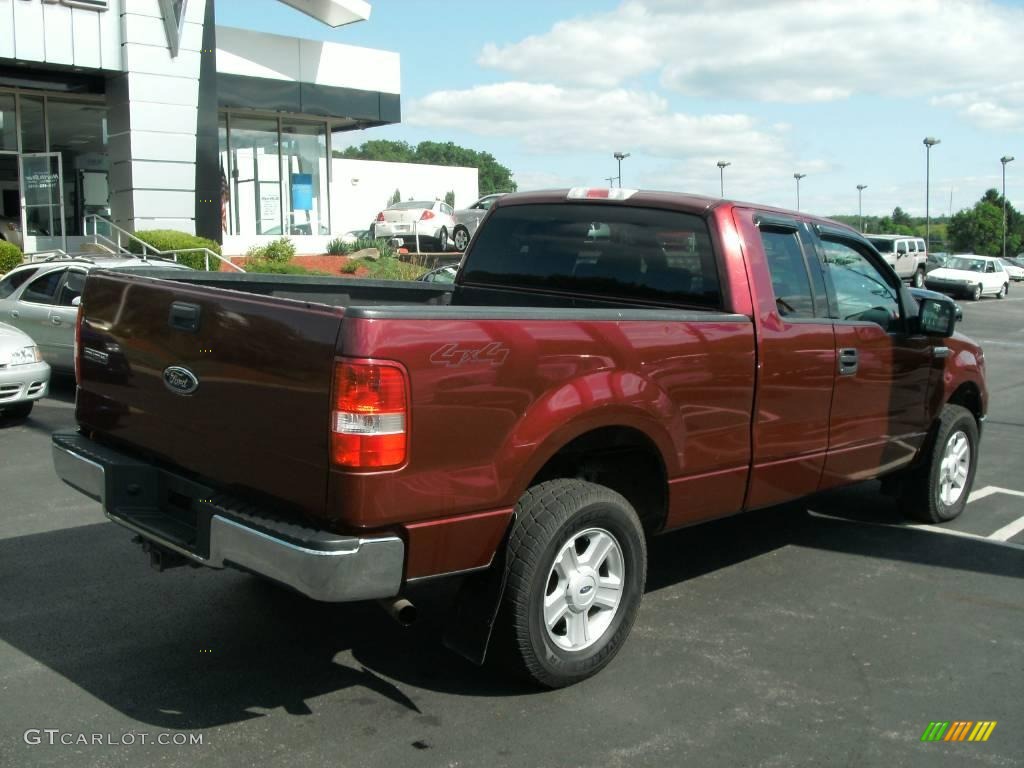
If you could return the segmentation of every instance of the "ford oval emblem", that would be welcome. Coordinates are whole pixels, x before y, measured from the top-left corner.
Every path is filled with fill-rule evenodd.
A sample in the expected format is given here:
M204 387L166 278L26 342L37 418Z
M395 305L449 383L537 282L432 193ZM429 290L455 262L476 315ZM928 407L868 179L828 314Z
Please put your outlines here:
M581 587L579 591L581 596L589 593L593 589L593 585L588 584Z
M195 374L186 368L178 366L170 366L165 369L163 373L163 377L165 385L171 392L181 395L188 395L193 393L199 388L199 381Z

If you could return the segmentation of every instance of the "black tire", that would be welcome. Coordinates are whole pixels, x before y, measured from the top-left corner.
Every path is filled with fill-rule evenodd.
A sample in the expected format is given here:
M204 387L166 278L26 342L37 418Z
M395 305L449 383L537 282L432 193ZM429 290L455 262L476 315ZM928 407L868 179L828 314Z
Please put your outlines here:
M3 417L19 420L28 418L34 406L34 401L31 401L10 406L6 406L2 410Z
M997 299L1003 300L1007 296L1009 288L1009 283L1005 283L1001 288L997 295Z
M912 283L913 287L918 288L923 288L925 283L925 271L923 267L919 267L912 277Z
M633 625L642 599L646 577L647 553L644 532L636 512L625 498L606 487L580 480L561 479L546 482L529 489L517 504L515 521L508 544L509 575L501 608L497 647L500 654L518 671L546 688L559 688L579 682L597 673L611 661L623 645ZM573 538L592 530L610 535L619 546L623 568L619 603L606 627L592 644L579 650L567 650L557 645L550 635L544 619L545 595L559 590L551 581L556 558ZM589 616L598 607L591 602L581 612ZM590 590L584 585L578 591L579 596Z
M983 287L981 284L977 284L974 288L970 298L973 301L977 301L981 300L983 291Z
M965 506L973 484L979 456L979 434L977 422L970 411L958 405L946 405L942 411L932 435L924 449L924 459L920 466L911 471L904 479L900 496L900 508L909 518L925 523L938 523L950 521L960 515ZM943 461L948 445L961 432L967 437L970 461L965 482L960 494L952 504L945 503L941 497L941 477Z
M448 250L449 242L449 236L446 228L442 226L437 239L439 251L444 252Z
M463 252L468 245L470 237L468 230L465 226L459 225L455 227L453 234L453 244L456 251Z

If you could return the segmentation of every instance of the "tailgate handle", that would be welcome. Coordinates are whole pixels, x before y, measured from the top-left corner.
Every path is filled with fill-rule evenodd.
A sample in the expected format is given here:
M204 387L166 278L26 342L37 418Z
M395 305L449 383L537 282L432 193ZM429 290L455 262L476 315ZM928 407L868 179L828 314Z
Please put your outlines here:
M174 329L193 333L197 332L199 328L200 312L200 306L183 302L173 302L170 308L169 319L169 325Z

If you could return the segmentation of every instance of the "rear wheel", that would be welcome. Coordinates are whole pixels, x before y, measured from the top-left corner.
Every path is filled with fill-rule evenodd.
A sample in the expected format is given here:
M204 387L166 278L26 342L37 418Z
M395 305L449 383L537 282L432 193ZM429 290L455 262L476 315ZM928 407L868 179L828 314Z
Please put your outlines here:
M1007 297L1009 287L1008 283L1003 285L1000 289L999 293L997 295L997 299L1003 299Z
M946 522L957 517L964 510L973 482L977 464L979 437L977 422L971 412L961 406L947 405L942 411L932 440L925 448L925 461L905 478L900 498L902 511L910 517L921 522L930 523Z
M639 609L646 577L646 541L637 514L625 498L606 487L579 480L549 480L527 491L517 504L516 518L509 542L509 576L501 610L501 639L505 641L507 658L516 669L547 688L568 686L594 675L611 661L627 638Z
M924 268L919 267L912 277L912 283L913 287L920 288L924 287L925 281L925 272Z
M34 401L31 401L10 406L4 407L2 411L3 416L13 419L26 419L30 414L34 405Z

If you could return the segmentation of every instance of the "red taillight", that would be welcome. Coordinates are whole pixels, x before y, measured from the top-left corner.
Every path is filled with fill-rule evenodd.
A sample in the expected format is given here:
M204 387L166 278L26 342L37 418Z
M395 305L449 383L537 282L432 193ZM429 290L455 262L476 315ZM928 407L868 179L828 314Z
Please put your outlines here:
M83 311L80 305L76 317L73 354L75 378L77 386L81 384L81 330L83 315Z
M420 218L421 221L432 219L435 215L432 210L427 209L423 212Z
M377 223L378 222L383 222L385 221L385 217L383 211L379 212L376 218Z
M407 390L405 374L399 367L390 364L337 361L334 372L331 426L331 460L339 467L384 469L396 467L405 463L407 452Z

